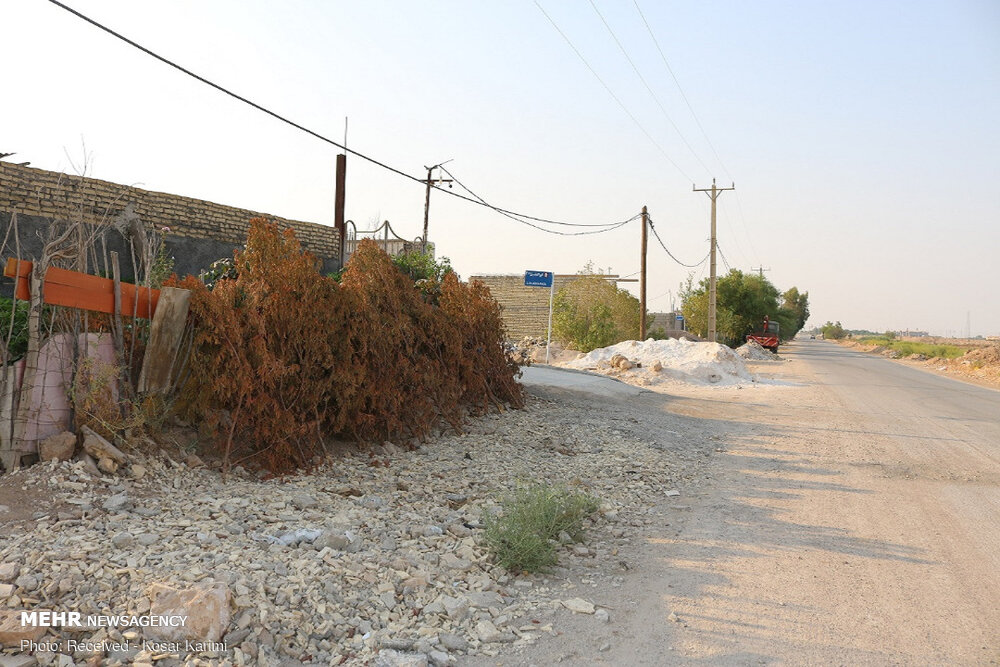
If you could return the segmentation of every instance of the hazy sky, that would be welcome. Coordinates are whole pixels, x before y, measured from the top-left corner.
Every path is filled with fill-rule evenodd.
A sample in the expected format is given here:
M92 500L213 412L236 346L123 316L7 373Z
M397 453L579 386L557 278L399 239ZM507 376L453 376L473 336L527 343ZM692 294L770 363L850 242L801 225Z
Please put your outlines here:
M171 59L339 142L349 116L348 146L421 178L424 166L451 159L448 168L470 188L497 206L547 218L592 224L627 219L647 204L662 238L679 261L698 263L708 252L709 201L691 186L737 185L719 198L719 242L729 265L745 270L762 265L780 290L794 285L810 294L812 325L839 319L846 327L963 333L969 314L973 334L1000 335L1000 4L993 0L941 1L638 2L681 88L673 80L632 0L593 0L656 97L651 95L588 0L539 0L540 4L626 108L625 112L532 0L391 2L216 0L65 0L69 5ZM0 0L3 51L0 149L43 169L74 171L88 152L89 176L332 225L336 148L296 131L158 62L44 0ZM559 237L536 230L435 191L431 205L430 238L462 275L548 270L574 273L588 261L624 276L639 271L639 223L594 236ZM351 157L348 162L347 216L364 229L385 218L406 238L421 235L424 187ZM648 307L665 311L687 272L650 239ZM695 279L707 275L707 264L694 270Z

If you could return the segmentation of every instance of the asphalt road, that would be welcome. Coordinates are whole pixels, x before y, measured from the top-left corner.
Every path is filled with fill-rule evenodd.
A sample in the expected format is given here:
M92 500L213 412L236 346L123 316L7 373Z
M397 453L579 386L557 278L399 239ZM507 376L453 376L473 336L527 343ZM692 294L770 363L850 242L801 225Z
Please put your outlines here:
M798 341L781 349L788 362L760 363L754 370L798 385L678 391L658 398L647 394L629 399L632 405L700 420L706 443L715 443L710 475L680 487L681 496L661 502L657 522L630 555L631 575L620 590L594 590L594 596L612 607L611 637L598 649L588 638L596 634L587 619L571 619L564 635L536 647L522 664L721 665L979 665L1000 664L1000 393L821 341Z
M678 579L660 600L684 622L667 636L679 663L894 664L995 664L1000 661L1000 392L934 375L824 341L803 341L784 347L781 375L807 385L787 392L772 391L755 400L705 406L703 400L691 399L680 411L746 423L721 459L722 473L662 551L665 577Z

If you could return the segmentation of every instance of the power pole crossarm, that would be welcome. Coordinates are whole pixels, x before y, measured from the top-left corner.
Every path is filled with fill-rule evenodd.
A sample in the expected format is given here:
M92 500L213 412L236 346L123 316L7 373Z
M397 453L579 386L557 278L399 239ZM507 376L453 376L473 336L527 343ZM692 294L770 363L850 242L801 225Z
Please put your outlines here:
M728 188L718 188L713 177L712 187L699 189L692 185L693 191L705 192L711 198L711 230L710 253L710 280L708 326L708 338L712 343L717 341L716 323L717 299L716 283L717 279L716 261L717 245L716 222L716 201L721 192L736 189L734 184Z

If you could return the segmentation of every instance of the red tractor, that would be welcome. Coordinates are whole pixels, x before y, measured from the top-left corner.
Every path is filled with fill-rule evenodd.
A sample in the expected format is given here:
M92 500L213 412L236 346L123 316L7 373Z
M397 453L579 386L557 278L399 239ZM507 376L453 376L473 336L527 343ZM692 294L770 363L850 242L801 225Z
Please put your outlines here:
M751 333L746 336L747 342L754 340L762 347L769 350L777 355L779 344L779 323L770 321L769 317L765 316L763 322L763 327L760 333Z

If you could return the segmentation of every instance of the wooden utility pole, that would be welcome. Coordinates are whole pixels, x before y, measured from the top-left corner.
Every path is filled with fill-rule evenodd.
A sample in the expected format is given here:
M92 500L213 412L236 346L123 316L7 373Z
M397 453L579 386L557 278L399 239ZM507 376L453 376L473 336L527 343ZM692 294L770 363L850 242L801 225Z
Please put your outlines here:
M346 236L345 211L345 203L346 195L345 191L346 183L346 154L338 154L336 158L336 178L335 201L335 217L334 226L339 236L340 250L340 266L343 267L345 258Z
M721 192L735 189L734 184L729 188L718 188L713 177L712 188L699 189L693 186L693 191L705 192L711 198L711 230L710 253L710 281L708 327L708 339L712 342L717 342L716 321L716 306L717 302L716 281L716 259L717 245L716 222L716 201Z
M643 206L641 214L642 221L641 244L640 294L640 313L639 326L640 340L645 340L646 336L646 298L647 250L647 236L648 216L647 207Z
M427 170L427 178L423 181L426 185L425 206L422 242L422 247L425 252L428 242L428 233L429 213L430 195L433 184L447 183L451 184L453 179L432 178L432 171L439 168L450 160L447 161L430 167L425 167Z

